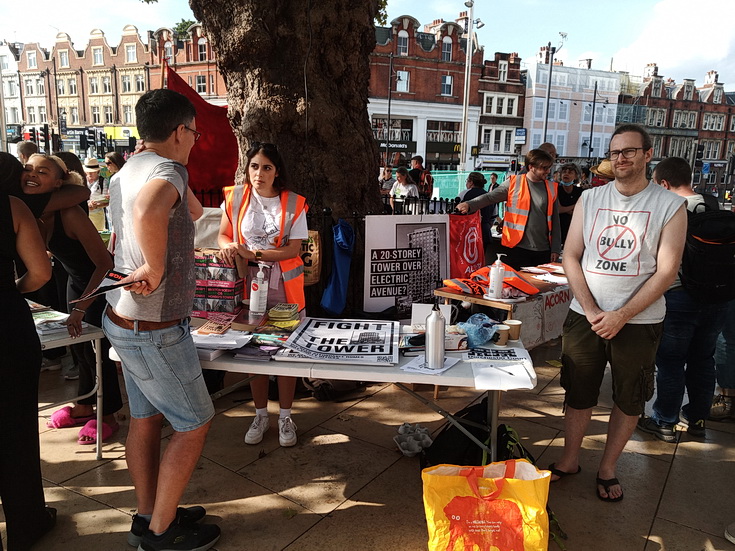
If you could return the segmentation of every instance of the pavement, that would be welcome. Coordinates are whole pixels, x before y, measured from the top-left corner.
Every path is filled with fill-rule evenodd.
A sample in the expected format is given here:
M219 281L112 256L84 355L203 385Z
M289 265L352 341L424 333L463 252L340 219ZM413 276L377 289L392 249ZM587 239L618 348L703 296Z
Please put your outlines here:
M246 446L242 438L254 412L247 386L214 402L217 413L200 460L182 502L186 505L204 505L209 515L206 521L220 523L223 535L214 549L222 551L265 550L307 551L397 549L407 551L427 549L427 536L418 457L403 457L392 439L401 423L419 423L436 432L443 424L440 416L393 385L381 383L339 403L303 398L294 402L293 417L299 428L299 443L293 448L280 448L274 422L261 445ZM735 500L730 497L735 479L735 423L708 423L706 439L698 440L683 432L677 444L668 444L636 430L619 463L618 474L626 496L621 503L606 503L596 498L595 472L602 452L611 405L609 375L583 445L580 474L551 484L550 503L568 537L564 544L569 551L660 551L735 550L723 535L725 527L735 520ZM104 460L95 460L94 446L77 445L77 429L47 429L45 421L53 409L39 417L42 463L48 504L58 509L58 526L37 545L37 550L124 550L135 502L125 462L125 439L129 420L126 407L119 413L122 430L103 445ZM559 358L559 341L532 350L539 385L533 390L504 393L500 420L513 426L542 468L558 459L563 442L563 392L559 385L559 369L551 364ZM74 396L77 385L56 371L42 373L39 401L47 404ZM482 395L473 389L444 388L438 402L447 411L458 411ZM418 391L429 399L434 389L426 385ZM273 422L277 415L277 403L270 402ZM172 435L169 427L163 434L164 445ZM0 531L4 535L4 518L0 515ZM228 383L238 378L229 373Z

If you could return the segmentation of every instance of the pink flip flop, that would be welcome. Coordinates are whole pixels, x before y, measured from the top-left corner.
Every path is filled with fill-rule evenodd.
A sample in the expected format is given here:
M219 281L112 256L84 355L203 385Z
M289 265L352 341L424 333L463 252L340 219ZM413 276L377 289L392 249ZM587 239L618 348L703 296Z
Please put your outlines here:
M79 433L78 444L83 445L91 445L96 444L97 432L97 422L95 418L86 423ZM102 424L102 440L103 442L107 440L119 430L120 426L118 423L112 426L104 422ZM87 441L84 437L89 438Z
M73 427L83 425L91 420L96 419L94 415L83 417L71 417L72 406L66 406L53 413L47 423L47 427L56 429Z

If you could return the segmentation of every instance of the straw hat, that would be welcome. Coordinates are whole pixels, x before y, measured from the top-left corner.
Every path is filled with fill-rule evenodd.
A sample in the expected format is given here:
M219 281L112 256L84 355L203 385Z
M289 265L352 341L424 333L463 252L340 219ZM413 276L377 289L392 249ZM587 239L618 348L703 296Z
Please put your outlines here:
M599 164L592 167L590 169L591 172L599 176L610 179L614 179L615 177L612 168L612 162L608 159L603 159Z
M99 172L101 168L98 159L94 158L87 158L84 163L83 168L85 172Z

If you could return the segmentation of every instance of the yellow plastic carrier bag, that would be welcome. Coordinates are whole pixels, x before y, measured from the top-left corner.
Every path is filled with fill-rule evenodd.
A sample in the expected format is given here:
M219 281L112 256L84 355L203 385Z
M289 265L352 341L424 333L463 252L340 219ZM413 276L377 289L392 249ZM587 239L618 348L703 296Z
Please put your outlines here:
M549 520L546 509L551 472L538 469L525 459L493 463L485 466L469 467L442 464L422 470L424 504L429 534L428 550L433 551L545 551L548 547Z

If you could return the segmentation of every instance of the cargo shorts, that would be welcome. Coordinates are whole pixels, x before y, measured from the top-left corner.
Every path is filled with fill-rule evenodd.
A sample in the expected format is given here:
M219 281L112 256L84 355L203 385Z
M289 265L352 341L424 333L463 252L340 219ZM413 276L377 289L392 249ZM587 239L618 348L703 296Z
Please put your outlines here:
M610 364L612 376L612 397L614 402L623 413L630 416L643 415L645 403L653 397L654 387L655 359L663 328L663 322L652 324L626 324L613 339L604 339L596 334L585 316L570 310L564 323L562 335L561 386L566 390L565 405L580 410L592 408L597 405L606 366Z

